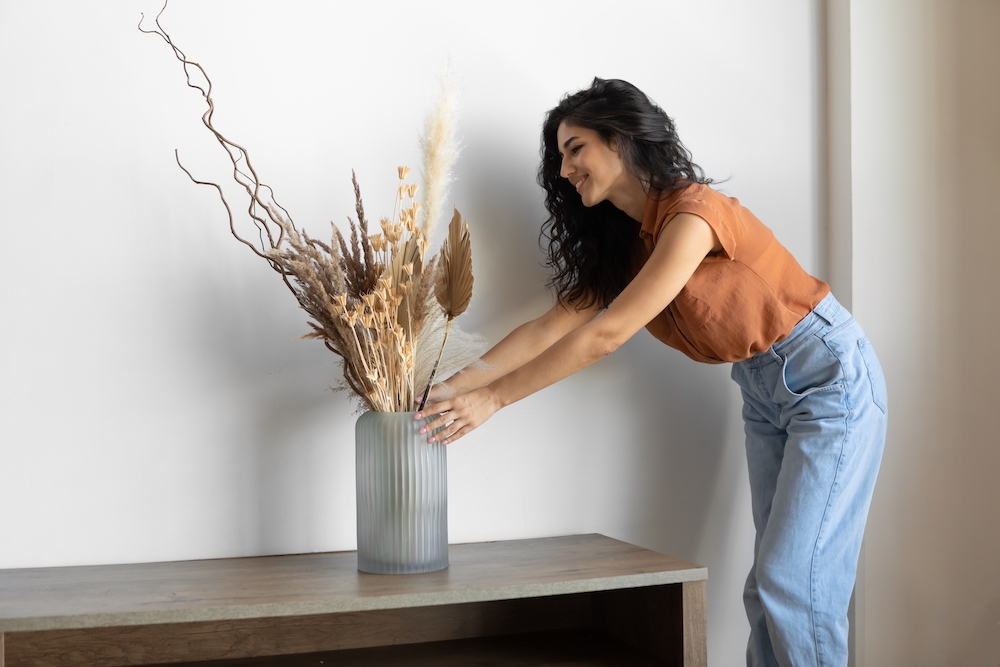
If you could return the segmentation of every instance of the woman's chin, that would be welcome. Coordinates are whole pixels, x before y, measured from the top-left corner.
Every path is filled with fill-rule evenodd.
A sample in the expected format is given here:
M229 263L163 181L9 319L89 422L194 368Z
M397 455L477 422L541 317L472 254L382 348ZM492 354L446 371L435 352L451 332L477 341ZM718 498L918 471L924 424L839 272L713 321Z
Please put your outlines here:
M587 189L580 191L576 191L576 193L580 198L581 202L584 206L589 208L594 206L600 203L604 199L599 199L593 196Z

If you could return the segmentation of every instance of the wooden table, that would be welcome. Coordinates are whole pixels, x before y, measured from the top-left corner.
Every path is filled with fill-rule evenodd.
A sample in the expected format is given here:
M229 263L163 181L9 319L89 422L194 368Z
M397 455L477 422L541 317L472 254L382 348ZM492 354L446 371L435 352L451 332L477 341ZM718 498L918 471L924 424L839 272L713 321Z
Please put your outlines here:
M357 572L355 552L122 565L0 570L0 667L84 665L98 667L208 661L217 666L393 665L402 667L460 665L706 665L706 569L597 534L450 546L450 568L439 572L414 575L376 575Z

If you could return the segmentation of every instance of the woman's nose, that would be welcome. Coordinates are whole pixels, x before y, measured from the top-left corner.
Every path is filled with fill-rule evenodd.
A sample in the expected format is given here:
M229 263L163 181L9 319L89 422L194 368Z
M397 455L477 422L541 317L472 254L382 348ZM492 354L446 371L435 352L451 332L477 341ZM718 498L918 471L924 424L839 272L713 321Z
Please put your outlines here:
M570 172L570 168L568 164L568 156L563 156L561 160L560 176L567 179Z

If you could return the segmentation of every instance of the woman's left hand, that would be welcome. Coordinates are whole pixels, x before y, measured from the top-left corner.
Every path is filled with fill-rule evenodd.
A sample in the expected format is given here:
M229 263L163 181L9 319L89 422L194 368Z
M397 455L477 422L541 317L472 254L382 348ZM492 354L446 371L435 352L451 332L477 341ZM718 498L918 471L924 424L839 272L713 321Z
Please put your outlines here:
M425 409L415 415L416 420L437 414L437 418L421 427L419 434L430 434L440 427L445 427L427 438L429 443L439 442L445 445L453 443L482 424L498 410L501 406L493 390L488 387L483 387L438 402L425 404Z

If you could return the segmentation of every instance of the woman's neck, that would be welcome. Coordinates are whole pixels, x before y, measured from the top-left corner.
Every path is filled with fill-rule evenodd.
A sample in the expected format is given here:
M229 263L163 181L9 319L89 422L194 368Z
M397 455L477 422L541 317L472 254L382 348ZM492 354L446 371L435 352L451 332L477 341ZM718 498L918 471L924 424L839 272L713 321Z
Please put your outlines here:
M615 207L624 212L631 218L641 223L644 218L648 196L648 186L631 174L626 171L624 177L608 195L608 199Z

